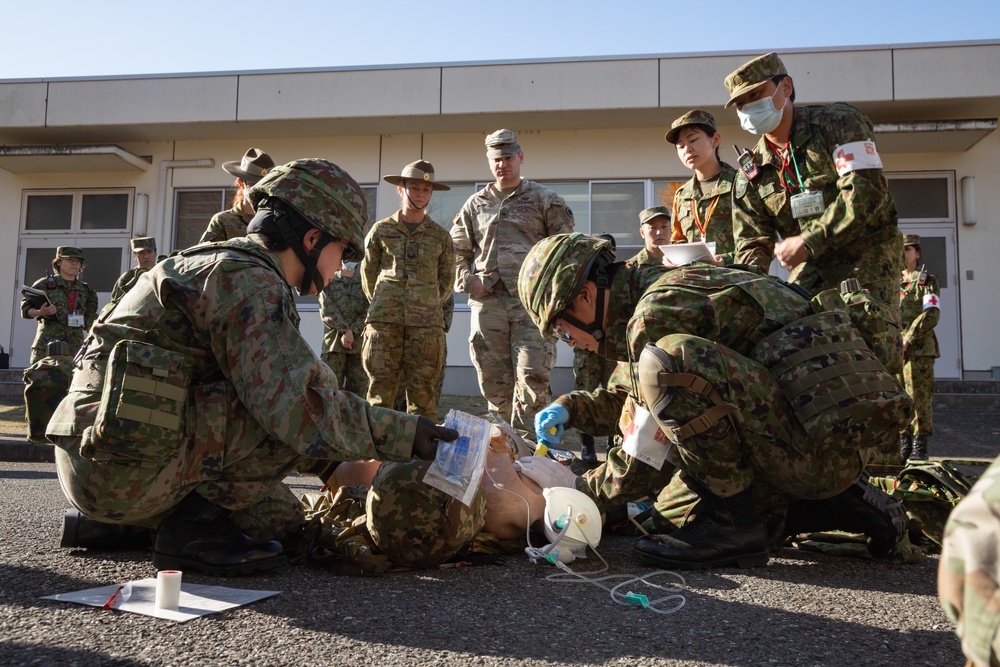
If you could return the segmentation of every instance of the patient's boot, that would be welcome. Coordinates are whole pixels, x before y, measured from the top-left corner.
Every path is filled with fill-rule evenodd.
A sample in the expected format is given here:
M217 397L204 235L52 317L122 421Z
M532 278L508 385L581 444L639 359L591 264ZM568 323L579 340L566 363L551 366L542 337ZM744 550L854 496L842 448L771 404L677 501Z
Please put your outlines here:
M70 509L65 512L60 544L61 548L84 548L104 550L127 550L146 549L152 545L152 534L149 528L139 526L105 523L89 517L74 509Z
M748 488L729 498L721 498L699 488L698 493L705 507L694 520L669 535L652 535L641 538L633 548L641 560L672 569L699 569L719 567L752 567L766 565L768 561L767 538L765 527L754 506L752 490Z
M596 453L596 445L594 436L586 433L581 433L581 459L587 469L593 469L599 465Z
M928 436L922 435L917 435L913 437L913 443L912 452L906 460L913 461L922 461L928 459Z
M154 545L153 565L158 569L193 570L215 575L229 576L267 570L284 564L286 559L280 542L249 538L231 520L229 511L206 500L196 493L190 493L177 507L174 512L165 518L157 529Z
M896 545L906 534L909 522L903 505L888 494L871 484L867 473L863 472L848 489L833 497L822 500L800 500L789 504L786 522L786 533L790 535L835 530L865 534L868 538L867 547L872 556L884 559L893 553Z
M910 458L913 450L913 436L906 434L901 434L899 442L900 448L900 454L901 458L904 463Z

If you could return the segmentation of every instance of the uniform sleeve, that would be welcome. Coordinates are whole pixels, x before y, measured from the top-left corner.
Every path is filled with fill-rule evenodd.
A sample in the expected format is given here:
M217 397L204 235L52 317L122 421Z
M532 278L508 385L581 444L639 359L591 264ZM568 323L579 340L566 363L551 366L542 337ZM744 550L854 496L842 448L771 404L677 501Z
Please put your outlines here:
M582 391L574 391L559 397L555 402L563 406L571 416L567 426L595 436L608 436L617 434L620 414L628 394L626 388L610 383L611 389L600 388L592 392Z
M880 208L888 205L891 200L888 190L888 185L881 169L857 169L836 178L836 195L832 201L825 202L825 209L821 217L803 222L801 236L816 259L828 251L835 252L837 248L855 244L867 238L878 239L884 238L884 216L878 214ZM831 151L830 160L837 147L851 142L875 140L873 129L869 121L858 111L848 106L835 122L823 125L829 133L827 148Z
M379 227L377 223L369 233L365 241L365 255L359 269L361 275L362 287L366 296L371 301L379 274L381 270L381 261L382 257L381 244L379 240L377 231Z
M219 214L216 214L210 221L205 231L199 240L199 244L210 242L218 242L225 241L226 239L225 233L219 220Z
M439 280L439 290L441 298L441 304L443 308L449 301L453 299L453 285L456 268L456 256L452 246L450 236L442 238L442 250L439 256L438 276Z
M547 204L545 214L546 227L548 235L570 233L574 231L575 223L574 217L572 211L567 205L564 199L560 196L553 193L550 200Z
M364 330L367 317L369 302L360 285L360 277L356 275L352 281L349 293L349 298L351 301L351 307L356 309L356 315L352 322L349 323L349 328L354 334L358 335Z
M770 212L764 205L754 188L750 187L745 175L740 172L736 177L734 184L732 219L734 243L733 262L757 266L767 272L774 257L774 250L776 239L776 229Z
M96 290L88 285L86 301L84 306L85 326L86 332L90 329L97 317L98 313L98 296Z
M253 417L273 436L307 458L329 460L356 460L370 458L397 461L409 460L417 421L417 417L383 408L374 407L350 392L339 391L331 370L317 358L286 311L290 295L284 286L271 284L254 291L225 312L216 314L210 323L212 349L220 367L233 383L238 396ZM215 288L236 290L239 286L220 284ZM229 279L238 280L241 272L234 272Z
M454 290L461 293L469 293L469 283L473 274L473 264L475 251L473 239L469 229L474 229L475 217L469 202L466 203L455 217L450 233L456 260Z
M328 285L320 295L318 300L320 313L324 326L333 331L340 332L348 329L348 324L340 310L337 306L333 293L333 289L342 289L342 286L335 280Z
M940 306L929 306L921 311L903 334L903 342L908 346L929 336L933 335L933 331L940 319ZM939 300L940 296L939 280L934 276L929 276L924 285L920 287L920 294L922 299L931 295L936 296Z
M25 297L22 297L20 305L21 314L22 318L31 320L34 319L28 315L28 310L32 308ZM45 278L37 280L31 285L32 288L41 290L45 290Z

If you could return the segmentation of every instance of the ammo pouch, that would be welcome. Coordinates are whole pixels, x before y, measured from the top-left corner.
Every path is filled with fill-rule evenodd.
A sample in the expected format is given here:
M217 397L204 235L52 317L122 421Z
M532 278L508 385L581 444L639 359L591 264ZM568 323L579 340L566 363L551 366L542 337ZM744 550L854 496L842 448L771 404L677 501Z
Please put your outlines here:
M84 431L80 454L87 458L133 462L138 465L158 466L175 457L187 438L186 409L188 390L192 374L192 362L186 355L140 341L120 340L112 349L106 367L101 400L94 425Z
M901 341L901 325L898 315L888 312L884 305L870 296L867 290L862 289L857 279L852 278L842 282L839 290L833 289L824 291L814 297L811 302L815 312L838 311L847 312L851 320L877 358L890 373L897 374L902 371L903 361Z
M774 332L756 344L749 355L769 370L810 439L830 445L834 450L852 450L883 446L896 441L899 432L911 419L912 401L876 357L846 311L831 311L810 315Z

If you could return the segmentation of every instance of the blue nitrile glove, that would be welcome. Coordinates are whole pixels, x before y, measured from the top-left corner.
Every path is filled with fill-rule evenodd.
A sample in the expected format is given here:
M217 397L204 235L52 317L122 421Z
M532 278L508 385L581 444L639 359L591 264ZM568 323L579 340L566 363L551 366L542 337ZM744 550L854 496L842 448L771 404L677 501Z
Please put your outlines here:
M536 413L535 420L536 442L550 446L559 444L564 432L564 426L569 420L570 416L567 410L561 405L557 403L553 403ZM554 427L555 433L551 432Z

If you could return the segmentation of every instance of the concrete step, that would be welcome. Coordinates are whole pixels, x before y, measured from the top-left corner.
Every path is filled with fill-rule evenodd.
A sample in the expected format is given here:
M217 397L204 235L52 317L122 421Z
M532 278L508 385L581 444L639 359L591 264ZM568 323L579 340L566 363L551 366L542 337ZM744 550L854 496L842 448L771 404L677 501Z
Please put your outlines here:
M1000 412L1000 381L986 380L936 380L935 385L935 392L933 404L935 410L982 411L991 411Z
M0 381L0 396L5 397L22 396L24 387L23 381L19 378L16 382L4 381Z
M935 382L935 392L941 394L966 394L989 395L1000 395L1000 381L992 380L946 380L942 379Z

